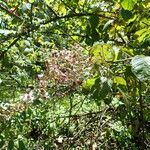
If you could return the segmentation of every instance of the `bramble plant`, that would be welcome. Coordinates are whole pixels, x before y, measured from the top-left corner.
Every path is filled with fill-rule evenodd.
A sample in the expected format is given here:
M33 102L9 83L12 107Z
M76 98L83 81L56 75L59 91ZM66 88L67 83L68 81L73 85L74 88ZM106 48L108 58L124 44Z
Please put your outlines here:
M135 149L146 150L150 149L150 113L149 109L150 95L150 18L150 2L146 0L51 0L8 0L0 2L0 87L0 149L15 150L25 150L35 149L39 150L76 149L90 149L94 150L99 149L127 149L131 150Z

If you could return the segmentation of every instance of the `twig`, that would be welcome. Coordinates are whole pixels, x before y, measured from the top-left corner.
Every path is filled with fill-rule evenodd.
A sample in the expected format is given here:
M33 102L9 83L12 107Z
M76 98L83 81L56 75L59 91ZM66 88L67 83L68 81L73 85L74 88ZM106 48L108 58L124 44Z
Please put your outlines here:
M70 36L68 37L75 36L82 37L86 37L86 35L78 34L74 34L60 33L55 33L50 31L46 31L44 32L40 32L38 33L48 34L52 34L64 36Z
M40 25L44 25L52 22L55 21L62 19L67 19L77 17L91 16L96 16L109 19L117 19L115 18L114 18L100 14L92 13L76 13L74 14L70 14L63 16L56 17L49 20L45 21L42 23L40 23Z
M22 36L18 36L7 48L7 50L6 50L1 53L0 54L0 60L4 58L4 56L7 52L13 45L17 43L17 42L21 37Z
M63 19L68 19L76 17L92 16L96 16L105 18L110 19L116 19L114 18L100 14L90 13L76 13L74 14L70 14L63 16L59 16L59 17L57 16L49 20L43 22L36 26L32 27L33 28L29 30L32 31L32 32L39 29L41 25L45 25L52 22ZM16 36L19 36L9 45L7 49L9 49L20 39L22 35L26 35L30 32L24 32L24 31ZM29 31L28 28L29 27L26 27L28 31ZM2 52L4 53L8 52L6 51ZM2 54L1 54L0 57L4 55ZM0 9L2 6L0 5L1 6Z
M22 37L20 36L16 38L7 48L7 50L11 48L13 45L17 43L17 41Z
M46 4L47 7L57 18L58 16L54 10L49 6Z
M75 13L74 9L72 9L69 5L68 7L68 3L67 5L63 0L60 1L73 12Z
M127 58L114 61L105 61L108 63L118 63L127 61L132 59L134 57L129 57L131 58Z
M23 22L23 19L19 16L6 8L5 9L5 5L4 7L1 3L0 5L0 9L1 9L11 16L16 17L18 19L22 20Z

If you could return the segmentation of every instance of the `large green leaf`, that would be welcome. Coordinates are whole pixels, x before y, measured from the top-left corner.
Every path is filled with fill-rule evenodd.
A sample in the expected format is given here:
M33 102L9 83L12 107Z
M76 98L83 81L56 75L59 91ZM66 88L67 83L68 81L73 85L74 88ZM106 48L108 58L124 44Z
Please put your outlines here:
M137 0L122 0L121 4L124 9L127 10L132 10L134 6L137 2Z
M132 12L128 10L122 9L120 15L121 13L121 15L124 20L128 20L132 18L133 16Z
M135 75L140 81L150 80L150 56L142 56L138 55L134 57L131 62L132 70L132 71Z
M93 62L100 63L104 63L108 61L108 62L110 61L114 61L115 59L115 52L110 44L96 44L98 45L94 45L90 51L90 54L92 57Z

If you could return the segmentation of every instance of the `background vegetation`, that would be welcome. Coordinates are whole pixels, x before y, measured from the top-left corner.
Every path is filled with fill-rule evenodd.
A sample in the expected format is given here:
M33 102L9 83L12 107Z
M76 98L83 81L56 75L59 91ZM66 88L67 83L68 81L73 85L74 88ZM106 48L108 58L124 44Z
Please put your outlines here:
M150 149L150 104L150 36L150 2L147 0L4 0L0 2L0 95L0 149L9 150L33 150L78 149L105 150L109 149L126 150L139 150Z

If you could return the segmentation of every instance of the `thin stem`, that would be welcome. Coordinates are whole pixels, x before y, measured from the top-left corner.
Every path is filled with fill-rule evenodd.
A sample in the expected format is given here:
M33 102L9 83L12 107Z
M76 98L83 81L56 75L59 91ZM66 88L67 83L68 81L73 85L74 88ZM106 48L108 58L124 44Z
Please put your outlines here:
M111 17L103 15L103 14L89 13L73 13L75 14L70 14L63 16L56 17L46 21L40 24L41 26L43 24L44 25L52 22L55 21L62 19L67 19L77 17L91 16L96 16L109 19L114 19L112 20L117 19L112 17Z
M143 150L145 147L144 141L145 139L144 126L144 119L143 106L143 102L142 89L142 83L143 82L139 81L139 100L140 108L139 115L140 113L139 117L140 127L142 136L141 145L141 149Z
M23 19L19 16L10 10L9 10L4 6L1 4L0 5L0 9L4 11L11 16L15 17L23 21Z

